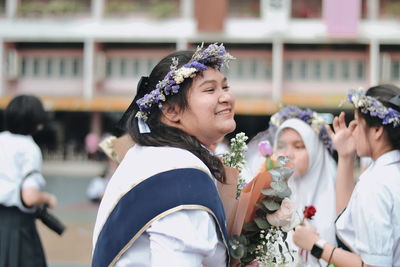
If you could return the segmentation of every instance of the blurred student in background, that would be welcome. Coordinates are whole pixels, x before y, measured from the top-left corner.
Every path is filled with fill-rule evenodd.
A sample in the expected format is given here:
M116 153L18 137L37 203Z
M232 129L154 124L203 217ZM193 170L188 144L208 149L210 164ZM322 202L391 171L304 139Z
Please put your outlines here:
M46 266L45 256L35 223L35 217L34 213L39 205L47 205L51 208L56 207L56 196L42 191L46 183L41 173L42 163L42 155L40 149L31 136L43 128L46 117L41 101L36 96L20 95L11 100L4 113L5 131L0 133L0 245L0 267L42 267Z

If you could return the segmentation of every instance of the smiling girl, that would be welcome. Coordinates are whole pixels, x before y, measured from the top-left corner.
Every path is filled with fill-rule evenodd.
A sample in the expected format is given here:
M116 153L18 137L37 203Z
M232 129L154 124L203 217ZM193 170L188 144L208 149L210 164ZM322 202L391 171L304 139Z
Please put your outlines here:
M221 161L212 154L209 149L219 142L221 138L235 129L234 112L235 99L229 88L227 80L220 71L222 65L232 58L222 45L213 44L204 49L200 46L195 52L187 51L178 51L162 59L155 67L149 77L143 77L139 83L137 95L123 117L128 132L136 144L127 153L110 181L100 206L94 231L93 266L152 266L199 267L204 264L208 266L227 266L229 262L225 218L222 204L215 186L215 181L225 182L225 174Z

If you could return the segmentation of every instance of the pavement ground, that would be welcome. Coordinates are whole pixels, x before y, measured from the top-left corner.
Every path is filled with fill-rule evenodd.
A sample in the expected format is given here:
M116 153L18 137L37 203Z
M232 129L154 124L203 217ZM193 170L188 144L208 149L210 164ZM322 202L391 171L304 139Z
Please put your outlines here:
M43 169L43 173L46 179L47 183L45 190L56 195L58 199L58 204L56 208L50 211L66 225L66 229L61 237L48 228L41 222L37 220L37 224L45 251L48 264L49 267L89 267L91 262L92 240L92 234L97 212L98 205L90 202L86 197L86 190L91 178L101 173L103 168L100 163L87 161L74 162L62 161L58 162L44 162Z

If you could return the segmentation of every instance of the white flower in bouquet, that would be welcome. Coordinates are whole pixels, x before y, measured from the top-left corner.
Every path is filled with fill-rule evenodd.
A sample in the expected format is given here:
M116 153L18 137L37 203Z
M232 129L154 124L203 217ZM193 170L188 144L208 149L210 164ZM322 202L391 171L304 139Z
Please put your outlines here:
M223 161L224 165L235 168L239 170L239 172L244 168L245 162L244 153L247 149L246 140L247 142L248 138L243 132L239 133L235 136L235 138L230 139L230 151L224 154L223 157ZM243 177L239 175L236 198L240 196L241 191L245 185L245 181Z
M279 209L276 212L272 213L268 213L266 216L268 222L273 226L281 227L281 228L284 232L288 232L291 230L300 223L300 219L296 212L296 207L294 203L288 198L284 198Z

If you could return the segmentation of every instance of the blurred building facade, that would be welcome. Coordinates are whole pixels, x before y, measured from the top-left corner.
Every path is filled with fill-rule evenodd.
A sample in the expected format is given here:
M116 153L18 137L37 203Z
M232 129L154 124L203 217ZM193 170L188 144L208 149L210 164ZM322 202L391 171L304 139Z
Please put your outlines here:
M88 127L89 132L101 131L101 121L97 112L123 111L129 104L135 93L137 83L142 75L147 75L159 59L175 49L192 49L201 43L223 42L236 59L225 72L237 97L237 114L267 115L275 112L281 104L293 104L316 108L335 108L349 88L366 87L383 82L400 83L400 0L0 0L0 108L4 108L11 97L17 94L28 93L42 96L47 110L91 112L91 122Z

